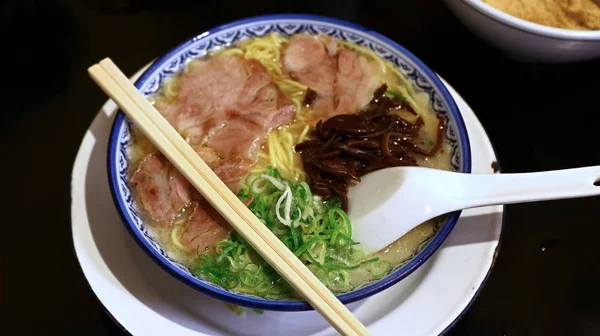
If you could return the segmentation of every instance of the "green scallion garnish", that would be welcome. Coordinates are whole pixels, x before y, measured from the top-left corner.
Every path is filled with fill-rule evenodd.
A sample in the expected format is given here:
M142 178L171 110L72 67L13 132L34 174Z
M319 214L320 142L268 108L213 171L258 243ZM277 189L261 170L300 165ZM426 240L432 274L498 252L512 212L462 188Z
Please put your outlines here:
M352 227L347 214L342 210L340 198L333 198L323 201L313 196L308 184L304 182L296 183L283 179L278 170L268 166L266 175L252 175L238 193L239 199L252 199L248 207L288 248L307 265L326 286L335 291L347 291L351 288L349 271L357 269L364 265L369 267L370 272L379 273L387 269L386 264L377 264L378 258L366 260L363 252L354 247L357 243L352 240ZM254 250L239 234L233 233L229 238L219 243L214 256L200 256L197 266L193 269L194 273L226 289L269 298L287 298L293 291L290 285L267 263ZM238 313L239 309L230 308Z

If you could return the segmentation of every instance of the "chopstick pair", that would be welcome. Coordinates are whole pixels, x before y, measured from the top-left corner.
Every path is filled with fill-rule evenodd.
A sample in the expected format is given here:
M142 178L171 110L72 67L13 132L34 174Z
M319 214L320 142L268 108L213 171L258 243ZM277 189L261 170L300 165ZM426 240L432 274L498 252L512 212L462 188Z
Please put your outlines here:
M213 172L193 149L135 87L110 59L106 58L88 69L90 76L101 88L134 122L159 150L165 156L232 226L236 231L242 235L263 258L283 277L342 335L371 335L366 328L270 230L261 222Z

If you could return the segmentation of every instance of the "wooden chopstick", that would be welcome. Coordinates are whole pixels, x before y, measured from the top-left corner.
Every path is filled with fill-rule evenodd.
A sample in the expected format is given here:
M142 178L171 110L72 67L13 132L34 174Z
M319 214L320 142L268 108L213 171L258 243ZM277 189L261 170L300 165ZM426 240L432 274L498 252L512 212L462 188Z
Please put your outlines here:
M269 229L261 222L214 173L193 149L166 120L135 87L110 59L106 58L88 69L89 74L105 93L117 103L151 141L169 160L232 226L235 230L243 236L264 259L283 277L342 335L371 335L367 329Z

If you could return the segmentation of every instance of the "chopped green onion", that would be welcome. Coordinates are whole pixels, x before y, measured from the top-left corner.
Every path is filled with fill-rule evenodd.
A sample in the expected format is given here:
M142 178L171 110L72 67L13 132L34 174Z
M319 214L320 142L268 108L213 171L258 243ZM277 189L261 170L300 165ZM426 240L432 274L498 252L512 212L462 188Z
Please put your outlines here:
M352 226L347 214L341 209L341 199L336 196L324 201L321 197L312 194L309 185L305 182L296 183L283 179L278 170L268 166L266 174L253 174L249 176L238 193L238 198L251 200L248 207L297 257L301 259L318 278L331 290L344 291L351 289L350 275L352 271L363 267L366 271L378 276L383 275L391 269L391 265L376 258L366 260L364 253L353 246L359 243L352 240ZM226 289L243 293L272 298L287 298L294 293L292 287L267 263L260 256L239 233L235 232L216 246L214 255L207 256L197 253L198 261L193 269L194 273Z
M273 287L273 283L270 281L267 280L260 283L254 287L255 290L258 295L264 294L269 292Z
M331 244L335 244L335 241L339 233L340 228L335 228L331 236L330 241Z
M256 285L257 278L256 275L251 272L247 270L244 270L240 271L239 276L240 281L244 286L253 287Z
M259 194L263 192L267 187L267 182L266 180L261 178L258 178L254 180L251 185L251 192L254 194Z
M217 259L217 263L222 261L231 251L237 247L237 243L233 243L222 252Z
M243 307L232 304L226 303L226 307L233 312L237 314L236 315L240 316L244 313L244 309Z
M357 269L362 265L358 264L351 266L347 266L338 264L330 263L327 262L322 264L322 267L334 270L350 270Z
M383 94L387 95L392 96L399 99L404 100L406 100L406 98L402 95L399 93L389 90L388 90Z
M293 253L298 257L301 255L307 250L318 240L319 240L319 237L315 237L305 243Z
M379 257L377 257L361 262L362 265L368 264L379 260Z
M296 228L291 227L289 230L290 231L293 243L293 247L295 247L291 250L295 250L299 245L300 247L300 238Z
M241 200L246 200L250 198L248 191L249 190L245 187L241 189L240 190L237 195L237 197Z

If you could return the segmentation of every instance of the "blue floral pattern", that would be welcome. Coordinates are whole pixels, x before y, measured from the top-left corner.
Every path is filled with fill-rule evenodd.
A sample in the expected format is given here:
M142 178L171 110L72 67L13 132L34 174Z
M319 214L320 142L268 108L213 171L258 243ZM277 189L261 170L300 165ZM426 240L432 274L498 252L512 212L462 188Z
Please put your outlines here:
M462 162L462 151L456 123L449 112L450 108L438 88L433 85L431 79L409 58L385 42L368 33L333 23L300 19L291 19L282 24L280 19L266 19L222 29L214 33L200 35L156 66L151 69L151 73L143 74L147 79L137 86L145 96L149 97L159 92L165 79L180 72L189 61L203 56L212 50L229 46L245 39L262 36L271 33L290 35L299 33L320 34L327 34L338 40L349 41L372 50L384 59L395 65L418 90L428 95L430 107L447 121L446 138L451 145L451 168L456 171L463 171ZM149 233L135 204L128 181L129 164L127 150L135 141L131 129L133 124L125 118L122 123L113 125L117 128L117 149L114 162L109 162L110 165L115 165L118 176L118 196L125 205L124 211L128 212L127 217L131 218L135 227L153 249L176 268L200 281L204 282L192 274L188 268L169 257L167 253ZM432 237L421 245L411 258L417 257L432 239Z

